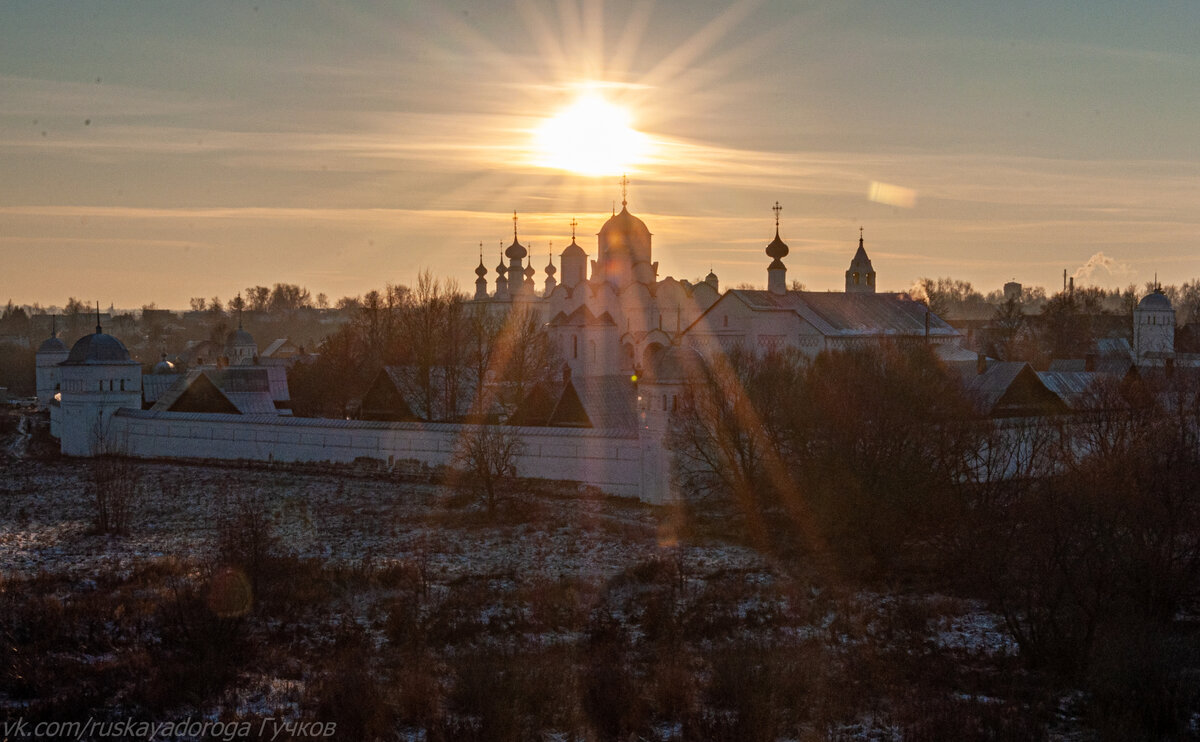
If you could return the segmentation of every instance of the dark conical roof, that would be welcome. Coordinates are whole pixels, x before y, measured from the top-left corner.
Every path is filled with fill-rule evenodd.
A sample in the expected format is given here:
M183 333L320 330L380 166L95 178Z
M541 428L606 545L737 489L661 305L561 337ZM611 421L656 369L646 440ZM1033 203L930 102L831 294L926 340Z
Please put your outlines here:
M860 239L858 248L851 262L851 270L857 270L860 272L869 272L873 270L870 260L865 250L862 236L860 234Z

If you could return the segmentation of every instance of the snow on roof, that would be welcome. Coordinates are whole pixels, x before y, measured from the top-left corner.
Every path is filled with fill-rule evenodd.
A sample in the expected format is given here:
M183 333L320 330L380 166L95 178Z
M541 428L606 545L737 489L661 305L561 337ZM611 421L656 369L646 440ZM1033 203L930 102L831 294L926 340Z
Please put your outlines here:
M801 316L826 336L922 336L926 334L926 315L929 319L928 334L932 337L957 337L959 332L920 303L903 294L875 293L805 292L793 291L777 294L763 290L733 289L723 297L736 296L754 311L791 311Z

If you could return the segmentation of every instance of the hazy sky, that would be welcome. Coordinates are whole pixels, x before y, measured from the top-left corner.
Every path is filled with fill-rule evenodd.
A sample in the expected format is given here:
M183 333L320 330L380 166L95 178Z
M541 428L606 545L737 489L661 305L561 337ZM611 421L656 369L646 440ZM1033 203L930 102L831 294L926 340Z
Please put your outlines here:
M541 166L535 130L575 100L586 84L629 112L632 125L654 144L645 159L629 166L629 208L650 226L661 276L696 279L713 267L725 285L765 282L775 200L783 204L781 236L791 245L787 275L813 289L840 288L861 227L882 288L905 290L920 276L952 275L990 290L1010 279L1057 288L1064 268L1102 286L1200 277L1200 2L925 2L764 0L760 2L437 2L82 3L33 1L0 3L0 302L63 304L69 296L120 306L185 307L192 296L229 298L247 286L289 281L335 298L412 280L422 267L472 290L480 241L491 269L518 213L522 243L532 243L540 287L550 241L560 253L576 217L580 244L595 256L595 233L621 197L619 176L586 177Z

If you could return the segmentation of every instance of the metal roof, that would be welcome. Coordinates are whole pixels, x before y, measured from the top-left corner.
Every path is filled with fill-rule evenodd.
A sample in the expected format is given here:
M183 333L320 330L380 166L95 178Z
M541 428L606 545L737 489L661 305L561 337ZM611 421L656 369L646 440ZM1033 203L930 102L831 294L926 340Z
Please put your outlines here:
M875 293L807 292L790 291L778 294L763 290L733 289L723 297L735 296L755 311L791 311L801 316L826 336L854 337L859 336L924 336L926 332L926 314L929 319L928 335L932 337L957 337L960 333L920 303L903 294Z
M116 416L134 419L153 419L216 423L253 424L315 429L410 430L437 432L460 433L476 426L448 423L429 423L419 422L403 423L324 418L308 418L273 415L240 415L215 413L173 412L159 409L141 410L130 408L122 408L114 412ZM637 438L636 430L593 428L586 429L531 427L514 427L508 428L518 432L523 436L561 438L593 438L598 437L620 439Z
M123 343L113 336L98 331L80 338L72 347L67 358L61 365L138 364L130 359L130 355Z

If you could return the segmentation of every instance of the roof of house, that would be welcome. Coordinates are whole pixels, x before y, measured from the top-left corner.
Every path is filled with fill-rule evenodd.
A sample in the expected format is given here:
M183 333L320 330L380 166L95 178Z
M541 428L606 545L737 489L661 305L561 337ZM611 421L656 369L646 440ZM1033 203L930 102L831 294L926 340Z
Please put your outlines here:
M153 404L178 382L186 378L186 374L142 374L142 395L144 403Z
M429 383L433 389L431 410L424 394L424 381L421 377L421 371L417 366L385 365L372 382L368 395L379 389L381 384L389 384L398 398L392 401L393 412L402 416L410 414L417 419L435 421L462 419L471 413L477 386L467 375L461 375L456 379L450 378L445 367L434 367L429 369ZM456 388L456 398L449 401L447 391L453 383ZM367 411L363 412L389 412L385 410Z
M550 426L572 426L627 430L637 430L636 389L633 381L626 375L608 375L575 378L569 379L550 419ZM581 408L583 416L579 416L575 400Z
M202 412L235 412L239 414L270 415L279 415L268 369L259 367L230 367L226 368L199 368L191 370L183 380L172 385L158 395L151 409L156 410Z
M735 289L728 291L705 315L730 297L738 298L753 311L791 311L802 317L824 335L849 337L864 336L923 336L927 333L926 320L928 316L928 335L932 337L957 337L960 333L935 314L928 311L927 307L904 294L787 291L781 295L764 290Z
M1072 409L1079 409L1084 406L1093 393L1096 386L1107 374L1078 370L1060 371L1037 372L1037 376L1046 387L1061 399Z
M1069 407L1065 401L1046 386L1028 363L1018 362L988 361L981 372L977 365L973 368L968 364L947 364L948 368L959 371L963 393L981 414L997 417L1026 416L1066 412Z

